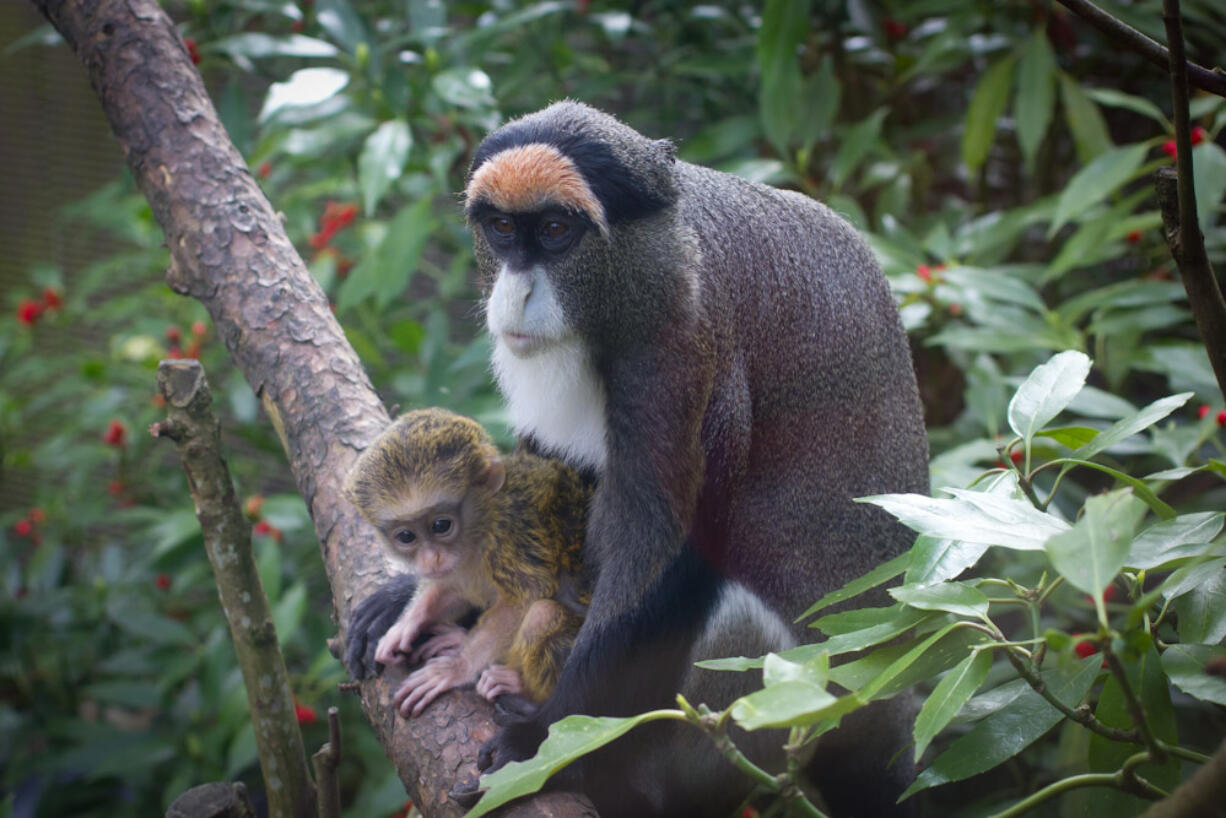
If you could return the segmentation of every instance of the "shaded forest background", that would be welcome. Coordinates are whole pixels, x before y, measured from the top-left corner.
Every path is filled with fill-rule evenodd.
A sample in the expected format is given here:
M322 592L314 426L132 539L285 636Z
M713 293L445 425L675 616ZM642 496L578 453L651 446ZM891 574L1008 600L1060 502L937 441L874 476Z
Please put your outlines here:
M320 283L388 406L445 405L477 417L510 442L487 371L487 342L478 333L471 251L456 197L473 147L497 123L566 95L614 111L646 134L675 138L681 157L820 197L868 234L896 293L913 345L933 451L933 487L970 485L985 469L1023 472L1078 448L1085 438L1056 435L1011 451L1005 405L1025 375L1057 351L1079 349L1095 359L1088 386L1069 407L1070 427L1099 430L1170 393L1193 393L1171 416L1107 450L1113 469L1137 477L1184 470L1146 483L1182 516L1221 510L1224 405L1162 237L1150 175L1173 160L1168 76L1051 3L771 3L765 9L727 4L264 2L171 4L226 125ZM169 292L161 231L128 177L79 65L24 5L0 8L0 145L9 181L0 202L5 251L0 268L0 749L4 815L143 815L160 813L175 795L201 780L244 779L260 790L247 706L177 460L143 433L164 411L155 396L154 367L162 356L200 357L217 392L234 474L245 501L309 745L324 741L323 709L341 706L349 740L343 773L348 815L393 815L406 797L352 700L335 690L345 673L325 649L331 606L310 522L289 476L276 436L197 304ZM1074 731L1058 727L1024 754L956 792L923 792L928 814L976 814L1097 760ZM1226 188L1226 104L1200 93L1192 99L1198 204L1211 258L1220 269L1226 250L1221 204ZM1225 728L1219 691L1195 697L1178 685L1167 694L1170 726L1182 743L1210 753ZM1190 59L1209 66L1226 48L1226 16L1209 1L1184 4ZM1184 607L1204 614L1194 642L1219 649L1226 632L1219 564ZM1075 592L1053 598L1043 625L1066 635L1094 629L1094 602ZM1057 506L1068 518L1115 479L1098 470L1062 479ZM1030 582L1048 566L1021 553L990 554L978 570ZM1158 40L1164 39L1158 2L1102 4ZM1089 808L1139 812L1141 802L1080 802L1081 794L1049 806L1052 815ZM1145 579L1116 586L1123 616ZM1051 473L1034 479L1044 492L1057 489ZM954 725L930 755L968 728ZM1201 556L1221 546L1215 529Z

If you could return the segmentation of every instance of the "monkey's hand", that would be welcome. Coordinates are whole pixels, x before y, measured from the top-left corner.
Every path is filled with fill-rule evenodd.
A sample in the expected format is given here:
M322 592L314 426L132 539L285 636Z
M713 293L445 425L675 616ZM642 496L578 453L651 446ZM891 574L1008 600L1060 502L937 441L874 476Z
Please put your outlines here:
M476 686L476 692L484 698L492 702L501 695L523 695L524 687L519 672L505 665L494 665L490 666L483 671L479 677Z
M377 673L375 654L377 642L400 617L413 597L417 583L412 575L400 575L392 578L357 606L351 614L346 634L345 665L352 678L360 680Z
M453 656L459 653L468 633L466 629L458 625L447 623L439 623L431 628L432 635L409 654L409 664L415 664L442 656Z
M472 682L474 675L463 657L455 656L445 656L431 660L408 676L393 698L394 705L405 718L419 715L430 702L446 691Z
M393 624L379 641L375 651L375 660L381 664L386 665L401 663L410 655L413 641L421 634L425 624L418 616L405 615Z

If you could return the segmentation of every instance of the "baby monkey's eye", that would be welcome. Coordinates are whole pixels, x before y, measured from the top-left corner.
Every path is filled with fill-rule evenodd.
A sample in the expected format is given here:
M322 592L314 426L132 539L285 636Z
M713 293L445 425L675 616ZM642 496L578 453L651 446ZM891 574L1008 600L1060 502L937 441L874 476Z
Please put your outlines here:
M395 535L395 539L402 544L410 544L414 542L416 538L412 531L406 529L398 531Z
M452 527L452 521L447 518L440 518L433 521L431 529L434 534L441 535L448 533Z

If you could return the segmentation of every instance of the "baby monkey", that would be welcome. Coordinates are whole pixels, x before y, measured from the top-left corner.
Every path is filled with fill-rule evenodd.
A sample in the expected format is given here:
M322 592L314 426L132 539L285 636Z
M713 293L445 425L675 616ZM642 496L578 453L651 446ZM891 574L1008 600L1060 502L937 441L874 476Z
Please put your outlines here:
M490 701L505 694L540 702L551 693L583 619L588 593L579 560L592 488L572 469L557 461L523 453L501 456L489 435L474 421L442 409L424 409L403 414L359 457L345 483L345 494L417 576L418 584L408 607L377 644L374 659L381 664L426 662L408 676L393 698L403 716L417 715L442 692L476 682L477 693ZM475 609L481 614L468 632L455 622Z

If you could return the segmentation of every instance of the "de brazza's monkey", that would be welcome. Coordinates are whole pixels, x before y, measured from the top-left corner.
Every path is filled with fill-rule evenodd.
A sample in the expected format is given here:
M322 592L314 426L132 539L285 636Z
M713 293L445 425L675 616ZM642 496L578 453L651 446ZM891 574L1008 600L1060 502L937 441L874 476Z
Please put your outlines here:
M926 441L908 347L889 289L869 249L848 224L814 200L678 161L670 143L646 138L617 120L582 104L564 102L504 125L482 142L473 158L465 204L484 286L495 373L516 430L531 447L594 471L598 481L587 528L585 559L596 573L590 608L553 694L530 721L505 726L489 747L494 766L532 754L552 721L571 713L622 715L670 704L690 657L688 648L720 618L732 577L790 622L818 597L907 548L912 536L882 511L852 501L863 494L927 491ZM906 752L911 717L904 703L891 701L851 714L839 730L822 738L809 771L835 815L898 815L894 800L912 773ZM386 629L397 591L391 585L350 631ZM585 789L618 791L605 766L583 767Z

